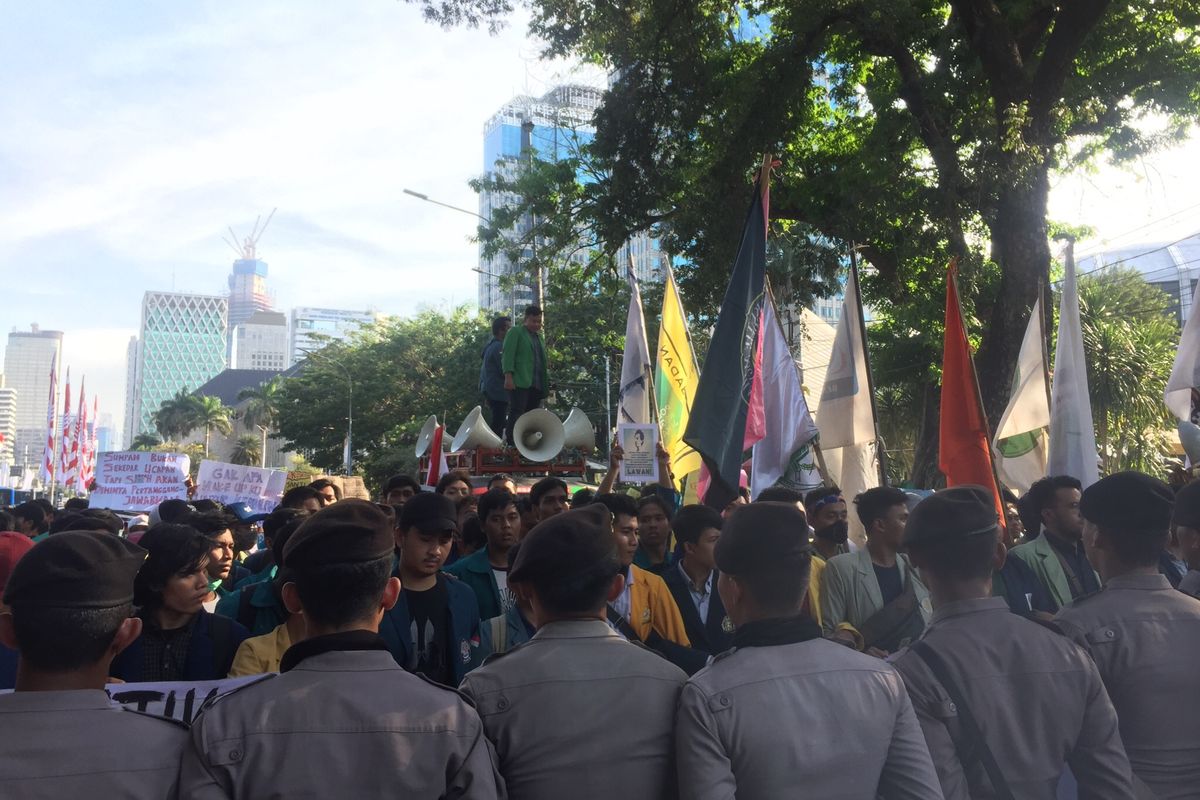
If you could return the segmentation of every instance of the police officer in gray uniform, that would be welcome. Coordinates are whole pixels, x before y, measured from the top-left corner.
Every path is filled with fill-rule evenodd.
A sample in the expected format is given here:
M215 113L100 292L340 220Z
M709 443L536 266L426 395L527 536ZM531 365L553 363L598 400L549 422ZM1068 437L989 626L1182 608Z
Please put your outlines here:
M624 588L608 510L600 504L557 515L535 527L522 542L509 575L509 586L531 606L537 632L530 641L493 658L465 677L461 689L475 700L511 796L523 800L605 800L617 798L656 800L675 797L672 732L677 698L687 675L659 655L618 635L606 621L606 604Z
M145 550L108 533L60 532L32 548L15 566L5 589L4 598L12 613L0 615L0 641L20 652L15 693L0 696L0 795L8 799L91 797L175 798L180 760L188 732L182 724L124 709L111 701L104 688L112 659L141 633L141 621L132 615L133 581L145 557Z
M1079 784L1080 796L1098 800L1127 800L1131 795L1131 773L1117 728L1117 717L1095 666L1084 651L1056 632L1010 612L1006 599L992 596L992 574L1003 565L1006 553L991 492L981 487L965 485L943 490L919 502L908 519L903 542L931 593L934 613L920 640L898 654L893 664L903 676L947 800L966 800L983 797L1054 798L1065 764L1069 764Z
M725 523L716 550L720 594L735 626L734 646L694 676L683 690L677 717L677 752L681 796L691 800L769 800L800 795L827 800L887 799L935 800L942 797L934 767L900 676L887 663L822 638L819 626L801 613L810 575L812 550L805 515L793 504L763 502L739 507Z
M1166 544L1174 496L1166 484L1142 473L1124 472L1108 476L1085 490L1079 507L1084 518L1083 540L1089 559L1103 579L1103 589L1064 608L1056 619L1060 628L1091 653L1118 713L1121 735L1135 775L1158 798L1200 798L1200 692L1197 685L1197 667L1200 663L1200 601L1174 589L1157 570L1158 558ZM1200 524L1200 505L1192 493L1175 515L1180 524Z
M491 800L505 796L477 713L458 693L403 671L376 632L384 612L397 602L400 580L391 576L394 541L391 521L376 505L360 500L343 500L313 515L288 540L283 553L291 579L283 586L283 599L290 612L304 614L308 636L283 655L280 675L226 695L199 715L193 725L193 738L182 767L181 796L189 798L334 797L472 798Z

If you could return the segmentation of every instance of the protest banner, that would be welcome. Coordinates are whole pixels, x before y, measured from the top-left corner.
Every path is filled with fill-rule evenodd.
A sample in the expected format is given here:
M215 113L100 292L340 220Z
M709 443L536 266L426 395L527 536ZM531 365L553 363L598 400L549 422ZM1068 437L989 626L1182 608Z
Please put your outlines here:
M639 484L652 483L658 480L658 468L656 456L659 432L656 424L646 424L622 423L618 425L618 438L624 453L621 463L620 478L623 482Z
M274 677L275 672L216 680L200 681L114 683L105 685L105 690L113 702L137 711L190 724L202 709L213 703L218 698L250 684ZM0 690L0 695L9 694L12 690Z
M200 463L197 480L197 497L214 500L223 504L246 502L256 513L269 513L278 505L284 491L287 473L283 471L205 460Z
M187 499L187 490L185 483L190 467L190 458L185 454L135 451L117 451L98 454L94 481L95 485L89 496L90 507L124 511L148 512L167 499Z

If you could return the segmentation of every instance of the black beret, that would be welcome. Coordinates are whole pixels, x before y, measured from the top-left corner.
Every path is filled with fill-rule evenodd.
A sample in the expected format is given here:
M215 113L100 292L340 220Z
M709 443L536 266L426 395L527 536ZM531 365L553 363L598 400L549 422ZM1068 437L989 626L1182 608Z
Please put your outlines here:
M458 513L456 504L447 496L435 493L421 493L409 499L402 507L400 518L400 526L403 531L414 527L425 533L438 533L458 530Z
M616 541L611 532L611 516L603 506L596 507L590 506L558 514L535 526L520 543L520 549L508 574L508 581L527 581L550 577L570 584L577 576L590 572L596 563L607 559L611 560L614 576L619 567L616 549Z
M1100 480L1083 491L1080 503L1080 512L1085 519L1108 530L1166 530L1171 522L1175 498L1170 488L1162 481L1144 473L1133 471L1126 471L1110 475Z
M4 602L13 606L23 605L59 608L115 608L132 603L134 594L134 580L146 557L146 550L122 538L107 533L75 531L56 534L37 544L17 562L5 588Z
M301 569L332 564L351 564L375 561L392 555L395 547L393 526L389 517L373 503L358 499L347 499L331 505L311 516L289 537L283 549L283 564L289 569Z
M1196 529L1200 529L1200 481L1194 481L1184 486L1175 496L1175 502L1172 521L1174 525Z
M992 491L977 485L960 485L938 491L920 500L911 511L906 524L903 540L905 546L997 533L999 522Z
M808 538L808 526L805 515L794 503L768 501L739 506L725 522L715 549L715 560L719 571L732 575L751 574L769 568L787 564L802 555L811 553L812 547Z

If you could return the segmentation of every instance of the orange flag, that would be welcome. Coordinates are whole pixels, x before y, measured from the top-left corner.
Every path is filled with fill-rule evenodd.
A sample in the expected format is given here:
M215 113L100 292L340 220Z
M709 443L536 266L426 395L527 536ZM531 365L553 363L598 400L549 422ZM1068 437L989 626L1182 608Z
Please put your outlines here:
M963 320L957 285L957 261L952 261L948 269L946 297L944 347L941 398L939 465L946 478L948 486L971 484L982 486L992 492L1001 526L1005 519L991 458L989 428L981 403L972 355Z

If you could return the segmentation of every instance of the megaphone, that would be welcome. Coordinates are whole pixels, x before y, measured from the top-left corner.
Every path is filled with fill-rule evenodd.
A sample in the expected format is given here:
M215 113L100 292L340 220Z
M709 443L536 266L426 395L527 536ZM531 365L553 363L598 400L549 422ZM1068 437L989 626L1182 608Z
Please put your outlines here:
M434 435L439 425L436 415L430 415L423 427L418 437L415 450L416 455L418 458L424 455L429 449L432 443Z
M1184 450L1193 466L1200 465L1200 427L1189 421L1179 421L1177 428L1180 440Z
M515 446L524 458L532 462L547 462L555 458L563 449L565 438L563 423L551 412L545 409L537 408L525 413L518 418L513 429L513 438Z
M481 406L476 406L467 416L460 426L451 445L451 451L456 452L483 447L497 449L503 447L503 443L501 439L490 427L483 418Z
M586 415L580 408L573 408L563 423L564 435L564 448L576 448L588 453L594 450L596 445L594 428Z

